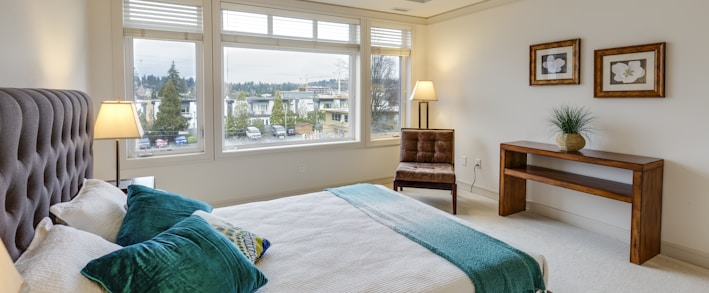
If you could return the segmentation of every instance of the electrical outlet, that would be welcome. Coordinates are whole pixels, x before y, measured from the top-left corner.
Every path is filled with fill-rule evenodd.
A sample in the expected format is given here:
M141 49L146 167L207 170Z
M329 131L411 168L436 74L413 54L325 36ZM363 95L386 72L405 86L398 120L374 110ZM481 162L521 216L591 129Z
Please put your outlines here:
M298 171L301 173L305 173L305 163L299 163L298 167Z
M467 156L461 156L462 166L467 166L468 162L467 161Z
M481 159L475 159L475 163L474 167L482 169L480 168L482 168L481 163Z

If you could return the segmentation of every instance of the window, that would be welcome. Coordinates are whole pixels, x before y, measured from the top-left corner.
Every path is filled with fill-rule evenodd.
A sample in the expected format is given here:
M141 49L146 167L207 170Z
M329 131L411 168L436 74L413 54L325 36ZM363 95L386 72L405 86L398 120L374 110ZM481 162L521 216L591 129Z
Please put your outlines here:
M358 26L356 21L344 19L337 22L330 16L326 22L314 16L285 14L280 11L273 11L237 5L223 5L222 14L223 79L224 87L223 151L231 151L248 148L257 148L278 145L297 145L339 141L356 141L354 123L349 118L351 104L357 100L353 76L357 74L355 70L358 56ZM252 139L246 135L246 127L257 127L263 135L259 139ZM276 133L277 126L285 127L287 135L283 136Z
M126 91L136 106L145 135L143 140L148 139L149 145L130 144L128 152L130 158L200 152L204 150L201 134L202 124L201 110L203 106L202 91L202 69L197 65L201 63L202 31L202 9L198 1L152 1L124 0L123 23L127 68L132 68L132 74L126 81ZM156 147L154 142L159 139L166 140L169 147ZM185 136L188 144L175 144L175 137Z
M127 154L130 159L149 157L170 157L180 161L180 155L202 154L202 158L211 158L210 154L277 147L304 146L338 143L360 142L362 133L369 134L369 140L384 140L394 138L401 128L403 97L408 80L411 28L389 24L368 26L373 22L362 16L345 17L263 6L259 3L235 0L214 1L202 0L115 0L115 5L122 4L122 31L124 59L125 97L135 101L145 133L142 143L129 143ZM362 38L370 38L371 49L362 50L359 43ZM362 79L371 81L371 91L361 92ZM169 147L155 148L156 139L168 140ZM371 62L371 68L361 70L360 57ZM256 129L262 134L257 138L247 135L247 129ZM188 144L176 144L175 137L186 137ZM360 21L365 21L367 33L361 33ZM213 77L219 80L204 80Z
M402 105L405 105L404 87L408 65L408 57L411 46L411 29L391 28L373 26L370 31L372 44L371 71L370 112L371 116L370 129L370 140L389 139L399 134L401 127Z

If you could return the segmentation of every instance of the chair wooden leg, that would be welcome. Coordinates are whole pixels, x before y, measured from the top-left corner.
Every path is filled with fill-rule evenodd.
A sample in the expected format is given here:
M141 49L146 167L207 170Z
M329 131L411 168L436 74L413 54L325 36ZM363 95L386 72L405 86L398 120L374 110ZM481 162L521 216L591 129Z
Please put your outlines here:
M452 196L452 201L453 213L454 215L457 214L457 184L454 183L452 186L451 192Z

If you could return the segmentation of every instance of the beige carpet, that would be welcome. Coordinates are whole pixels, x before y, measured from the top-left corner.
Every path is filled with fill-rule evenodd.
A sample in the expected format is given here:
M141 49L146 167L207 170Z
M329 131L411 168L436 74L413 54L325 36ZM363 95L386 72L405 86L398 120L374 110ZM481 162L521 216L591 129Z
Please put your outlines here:
M555 293L582 292L709 292L709 270L689 264L661 255L657 256L640 266L629 262L629 244L624 242L528 212L524 212L506 217L497 216L497 202L485 197L460 190L458 202L458 216L468 221L477 229L519 248L544 255L549 263L549 281L546 287ZM450 193L436 190L405 188L404 193L438 208L450 212L451 208Z

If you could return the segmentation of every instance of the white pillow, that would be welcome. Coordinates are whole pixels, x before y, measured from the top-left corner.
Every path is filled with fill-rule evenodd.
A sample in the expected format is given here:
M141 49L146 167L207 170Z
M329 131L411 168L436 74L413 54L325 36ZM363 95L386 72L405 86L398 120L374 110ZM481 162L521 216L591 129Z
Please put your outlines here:
M49 217L45 217L37 226L35 235L29 247L18 259L14 264L23 278L31 292L105 292L102 286L84 277L80 272L87 263L94 259L102 256L121 248L121 246L110 242L96 235L64 225L53 225Z
M114 185L108 183L102 180L94 179L85 179L81 189L75 198L68 202L58 203L50 207L50 212L63 222L72 227L98 235L111 242L115 242L116 238L126 212L125 206L127 199L126 194Z

